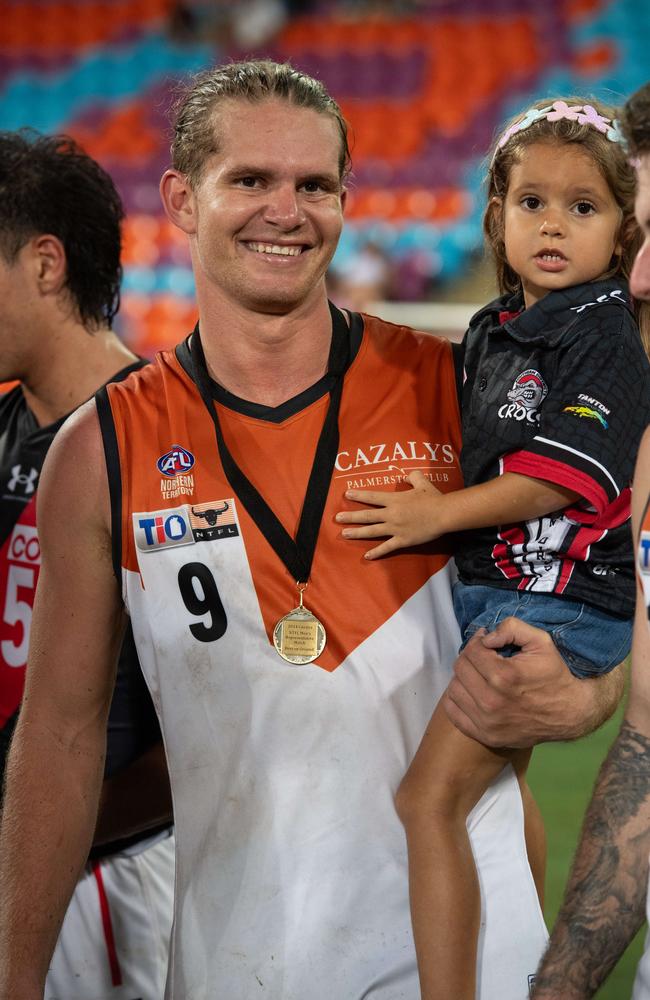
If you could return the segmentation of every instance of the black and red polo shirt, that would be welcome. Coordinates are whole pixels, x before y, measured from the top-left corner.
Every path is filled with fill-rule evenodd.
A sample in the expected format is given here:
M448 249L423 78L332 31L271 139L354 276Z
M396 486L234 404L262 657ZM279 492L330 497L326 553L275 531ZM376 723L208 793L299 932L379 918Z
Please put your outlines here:
M629 523L630 487L640 436L650 421L650 366L640 339L626 283L611 278L550 293L526 310L521 293L499 297L474 315L464 341L464 380L462 388L463 449L460 458L467 487L510 472L545 480L571 489L583 498L570 507L524 523L478 529L459 536L457 563L463 582L551 593L591 604L618 615L632 616L634 605L634 563Z

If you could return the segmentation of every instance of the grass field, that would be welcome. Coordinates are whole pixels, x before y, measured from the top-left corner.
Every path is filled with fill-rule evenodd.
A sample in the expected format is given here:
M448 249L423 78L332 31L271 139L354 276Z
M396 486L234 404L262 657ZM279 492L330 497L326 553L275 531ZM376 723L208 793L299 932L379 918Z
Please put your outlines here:
M547 924L551 928L559 908L586 806L590 798L593 785L598 769L618 731L622 709L611 721L591 736L572 744L547 744L536 749L529 773L529 782L542 811L546 824L548 843L548 858L545 913ZM598 1000L629 1000L636 966L642 950L645 929L634 941L597 995ZM648 873L642 872L639 877L644 880Z

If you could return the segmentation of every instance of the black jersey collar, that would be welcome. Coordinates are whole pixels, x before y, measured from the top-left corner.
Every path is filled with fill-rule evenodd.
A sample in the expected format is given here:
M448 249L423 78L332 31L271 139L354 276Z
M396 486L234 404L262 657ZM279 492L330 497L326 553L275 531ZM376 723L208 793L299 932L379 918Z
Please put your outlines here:
M297 395L275 407L268 406L238 397L211 379L210 384L212 397L223 405L236 412L272 423L280 423L309 406L318 399L330 392L333 382L333 376L327 372L321 379ZM363 336L363 319L359 313L348 313L350 326L349 367L358 352ZM175 353L179 362L190 378L194 381L192 360L189 345L190 335L176 347Z
M632 303L627 283L618 277L585 283L549 293L528 309L524 308L522 291L501 296L482 308L471 321L472 327L487 320L491 329L497 333L501 329L516 341L544 344L551 347L565 334L568 328L585 316L590 310L612 304L632 312ZM503 313L517 313L501 325L499 316Z

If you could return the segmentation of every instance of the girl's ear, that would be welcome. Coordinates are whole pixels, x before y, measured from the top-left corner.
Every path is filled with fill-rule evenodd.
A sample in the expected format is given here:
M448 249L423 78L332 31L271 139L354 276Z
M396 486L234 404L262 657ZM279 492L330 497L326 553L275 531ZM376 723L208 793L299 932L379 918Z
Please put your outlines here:
M490 199L488 206L488 213L492 224L499 231L503 232L503 198L496 195Z
M499 248L503 249L505 242L505 233L503 203L503 197L495 195L489 199L485 215L485 231L488 238L488 242L491 247L494 254L499 255Z

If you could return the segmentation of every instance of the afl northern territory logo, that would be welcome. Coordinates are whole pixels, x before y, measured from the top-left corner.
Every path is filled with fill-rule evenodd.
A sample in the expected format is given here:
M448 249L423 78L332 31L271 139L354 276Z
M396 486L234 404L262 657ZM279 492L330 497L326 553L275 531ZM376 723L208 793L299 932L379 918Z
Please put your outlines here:
M164 476L170 477L189 472L195 463L195 459L192 453L178 445L174 445L172 449L158 459L156 464L159 472Z
M538 423L540 419L539 408L548 393L548 388L540 373L533 369L528 369L517 376L512 387L507 393L508 403L504 403L498 410L499 417L503 419L512 419L534 423Z

